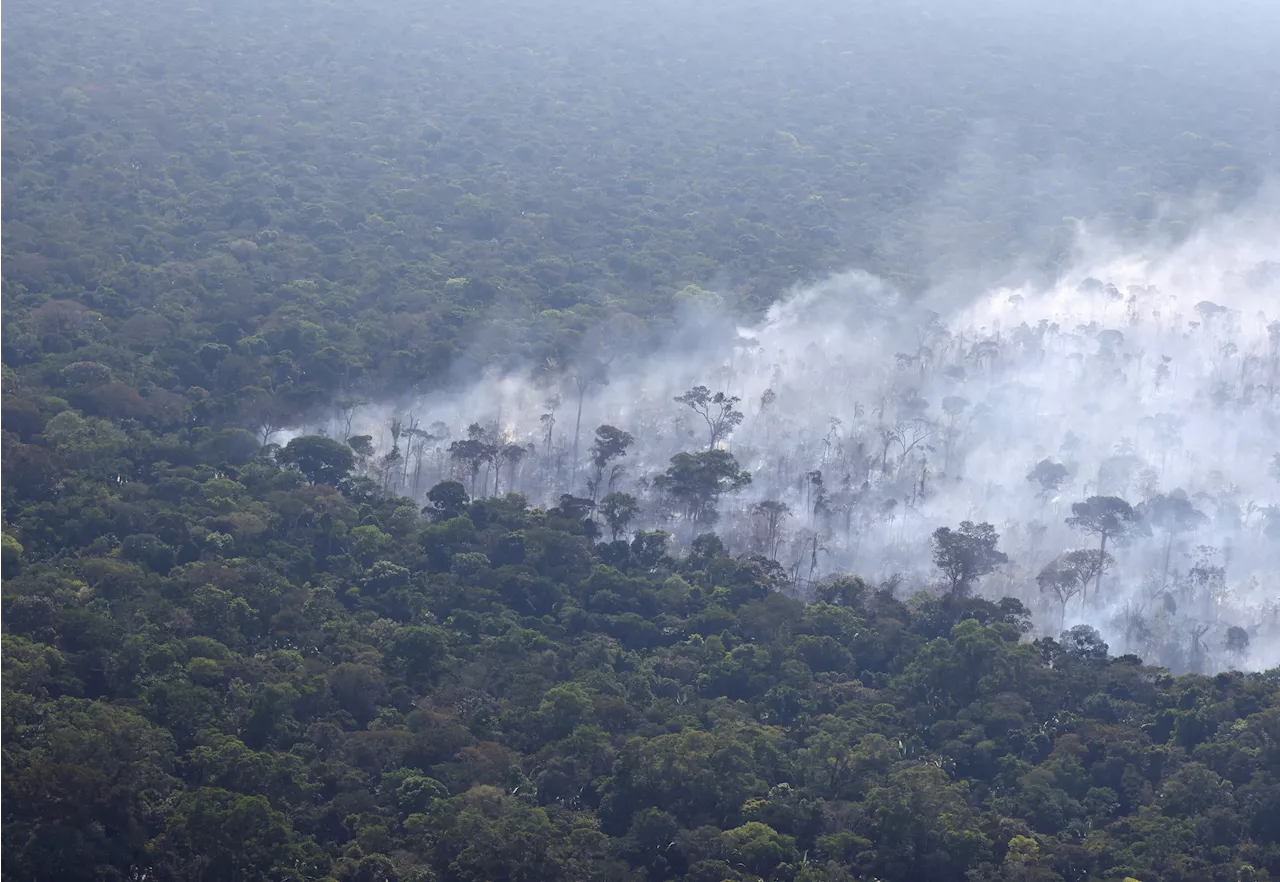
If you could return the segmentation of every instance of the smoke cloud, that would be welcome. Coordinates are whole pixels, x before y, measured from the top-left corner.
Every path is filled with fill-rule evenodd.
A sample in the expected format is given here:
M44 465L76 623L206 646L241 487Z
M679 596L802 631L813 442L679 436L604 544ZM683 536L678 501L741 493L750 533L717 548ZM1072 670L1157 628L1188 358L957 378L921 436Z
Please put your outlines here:
M657 350L633 355L627 323L615 323L588 340L582 362L562 370L495 374L416 400L334 415L325 431L374 436L370 468L398 492L421 497L439 478L474 479L448 450L473 425L495 444L524 446L524 458L479 471L476 493L519 491L540 504L555 504L562 493L598 498L610 488L634 494L642 506L633 528L668 530L677 549L707 527L683 522L651 484L675 453L708 449L706 422L673 399L698 384L740 399L741 424L721 443L754 478L747 488L722 498L715 530L733 551L774 555L803 591L824 574L849 573L908 592L938 584L929 539L935 529L968 521L993 523L1011 561L978 584L980 594L1018 597L1034 612L1037 632L1051 635L1082 622L1096 627L1113 648L1176 669L1268 668L1280 663L1280 409L1280 232L1272 189L1245 209L1206 220L1184 241L1134 250L1081 224L1072 268L1052 283L968 290L959 282L912 300L883 280L855 270L785 294L758 323L737 324L717 294L690 287L679 294L678 320ZM1064 551L1097 548L1097 538L1066 525L1073 504L1092 496L1117 496L1140 508L1173 493L1202 515L1180 526L1159 523L1127 545L1107 547L1116 560L1099 585L1065 598L1041 589L1040 572ZM616 425L636 440L605 487L589 488L588 447L600 424ZM756 503L783 502L789 512L771 524ZM1027 476L1045 460L1063 466L1038 483ZM401 455L393 466L382 458L395 444Z

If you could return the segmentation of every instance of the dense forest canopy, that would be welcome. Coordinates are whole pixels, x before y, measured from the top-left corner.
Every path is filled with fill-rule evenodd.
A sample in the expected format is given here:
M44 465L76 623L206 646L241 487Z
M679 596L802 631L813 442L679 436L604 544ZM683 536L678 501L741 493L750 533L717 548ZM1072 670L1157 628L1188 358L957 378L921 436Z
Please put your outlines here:
M1280 875L1280 676L1273 670L1280 617L1280 243L1273 178L1280 116L1280 7L1266 2L619 2L10 1L3 36L3 850L5 879L148 880L942 882L1260 882Z

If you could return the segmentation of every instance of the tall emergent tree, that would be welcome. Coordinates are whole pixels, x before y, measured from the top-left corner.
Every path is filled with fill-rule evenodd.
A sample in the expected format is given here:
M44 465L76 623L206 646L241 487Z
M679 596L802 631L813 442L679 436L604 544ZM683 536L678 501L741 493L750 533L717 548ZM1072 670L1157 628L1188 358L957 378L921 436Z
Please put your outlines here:
M1036 578L1042 594L1050 594L1060 603L1060 628L1065 628L1065 608L1071 599L1085 590L1087 584L1114 564L1114 557L1097 549L1077 549L1063 554L1053 560L1043 568Z
M934 561L947 579L949 593L954 597L964 597L969 593L976 580L994 571L996 567L1008 562L1008 556L997 549L999 535L991 524L963 521L957 530L944 527L935 531L932 538Z
M577 392L577 408L572 458L572 482L576 483L579 460L579 451L583 406L587 390L594 385L599 386L608 384L608 364L596 358L587 358L579 366L573 377L574 385Z
M776 559L779 539L779 528L782 522L791 512L790 508L786 503L776 500L764 500L755 504L751 508L752 513L763 520L765 528L764 546L763 551L768 557Z
M1037 486L1037 496L1043 499L1047 499L1058 491L1069 476L1069 470L1063 465L1046 458L1039 461L1036 465L1027 475L1027 481Z
M1188 532L1193 532L1207 521L1207 517L1192 505L1184 490L1177 489L1168 494L1158 494L1139 507L1138 513L1148 524L1165 533L1166 539L1163 561L1162 583L1167 583L1172 547L1177 535Z
M470 492L474 497L476 489L476 481L483 466L492 461L498 449L478 436L452 442L448 448L450 456L455 462L465 465L470 477Z
M735 408L741 398L727 395L723 392L712 393L707 386L699 385L692 388L674 400L685 405L701 416L706 423L709 431L709 441L708 450L714 450L717 444L728 436L744 419L743 413Z
M1094 496L1072 505L1072 515L1064 520L1066 524L1087 533L1100 536L1100 552L1105 560L1107 544L1109 540L1116 545L1123 546L1133 537L1145 533L1146 527L1139 514L1131 505L1121 498L1112 496ZM1105 567L1098 567L1095 579L1095 595L1100 591L1100 581ZM1082 604L1087 598L1087 591L1082 590Z
M634 442L634 438L631 434L606 423L597 428L591 451L591 461L595 469L595 474L588 482L591 500L595 500L605 480L605 472L611 462L626 455L627 450ZM611 488L616 478L616 472L621 467L615 465L608 482Z

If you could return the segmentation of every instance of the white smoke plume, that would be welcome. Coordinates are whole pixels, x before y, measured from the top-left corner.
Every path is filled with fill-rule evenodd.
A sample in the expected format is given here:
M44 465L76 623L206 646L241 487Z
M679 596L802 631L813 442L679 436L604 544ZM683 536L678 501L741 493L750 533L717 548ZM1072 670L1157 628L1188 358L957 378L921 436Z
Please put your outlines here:
M721 443L754 478L750 486L721 500L715 530L733 551L775 555L802 590L820 576L843 571L911 591L937 583L929 542L933 530L967 520L994 524L1011 561L980 583L981 594L1019 597L1036 614L1037 632L1051 634L1083 622L1098 628L1115 652L1132 652L1176 670L1270 667L1280 663L1280 283L1280 231L1271 194L1246 210L1208 220L1180 245L1120 250L1081 227L1075 268L1051 286L1023 286L909 300L882 280L854 270L785 294L757 324L738 326L710 293L686 288L681 318L658 351L631 355L626 322L615 322L590 341L582 364L563 370L487 376L450 391L334 417L326 432L373 435L373 470L394 444L388 425L397 420L398 464L381 468L382 479L399 492L420 497L440 478L473 479L448 452L477 423L492 442L525 446L524 459L480 471L476 493L520 491L539 504L554 504L562 493L598 498L610 489L631 492L643 503L634 528L668 530L677 548L706 527L682 523L649 484L677 452L706 450L709 432L699 416L673 399L696 384L741 399L742 423ZM1036 575L1064 550L1096 547L1096 539L1064 524L1073 504L1093 495L1118 496L1135 506L1180 490L1204 519L1182 533L1159 530L1113 552L1117 560L1100 584L1066 600L1041 592ZM588 447L600 424L613 424L636 438L609 486L589 489ZM1030 482L1027 475L1043 459L1064 465L1067 476L1055 490ZM785 503L790 512L772 527L754 504L768 500Z

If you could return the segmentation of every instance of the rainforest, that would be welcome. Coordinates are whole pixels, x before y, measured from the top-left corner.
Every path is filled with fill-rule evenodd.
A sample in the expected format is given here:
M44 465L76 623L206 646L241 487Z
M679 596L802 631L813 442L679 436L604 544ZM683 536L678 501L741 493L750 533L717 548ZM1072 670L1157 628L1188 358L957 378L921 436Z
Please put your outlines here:
M1280 8L1252 0L1056 4L1039 0L542 2L12 0L4 7L2 411L3 879L192 882L1261 882L1280 877L1280 66Z

